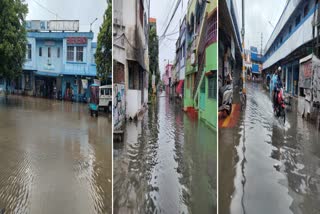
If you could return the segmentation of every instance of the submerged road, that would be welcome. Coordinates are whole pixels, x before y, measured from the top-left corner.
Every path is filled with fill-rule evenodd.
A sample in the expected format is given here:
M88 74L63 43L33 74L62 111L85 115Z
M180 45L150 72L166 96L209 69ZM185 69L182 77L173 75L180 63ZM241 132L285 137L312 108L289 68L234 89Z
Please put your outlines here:
M112 147L111 140L111 118L106 115L98 118L90 117L86 105L77 103L63 102L38 98L10 96L7 102L4 98L0 98L0 211L3 210L8 213L111 213L112 156L111 151Z
M304 213L313 214L320 213L320 134L315 125L302 119L301 114L297 108L303 103L295 101L291 112L288 112L285 125L282 120L275 118L273 114L272 104L268 93L264 90L260 84L252 83L247 85L247 103L246 108L240 117L238 124L233 128L224 128L219 130L219 212L227 214L249 214L254 213L267 214L271 213L292 214L300 214Z
M150 105L147 111L141 119L136 122L127 122L126 126L124 143L115 143L114 148L114 213L216 213L216 197L217 199L216 187L217 153L216 132L210 129L202 122L196 119L192 119L181 110L181 106L163 95L157 97L157 102Z

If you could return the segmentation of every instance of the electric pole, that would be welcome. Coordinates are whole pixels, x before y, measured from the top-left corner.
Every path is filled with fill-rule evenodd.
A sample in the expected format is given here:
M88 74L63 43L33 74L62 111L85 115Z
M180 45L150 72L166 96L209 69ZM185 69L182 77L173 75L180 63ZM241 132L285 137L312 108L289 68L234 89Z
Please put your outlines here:
M242 0L242 27L241 31L242 41L242 76L243 86L242 91L245 95L246 93L246 83L245 85L246 80L246 76L245 61L245 30L245 9L244 0Z

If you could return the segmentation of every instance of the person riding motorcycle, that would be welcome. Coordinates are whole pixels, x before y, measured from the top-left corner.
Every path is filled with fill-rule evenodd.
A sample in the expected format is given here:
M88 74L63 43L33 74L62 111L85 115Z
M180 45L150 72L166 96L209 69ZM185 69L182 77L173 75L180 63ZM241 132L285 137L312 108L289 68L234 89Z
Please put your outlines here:
M279 66L272 78L273 88L273 101L274 109L277 107L278 103L278 99L277 99L279 91L280 91L282 87L281 74L281 67Z

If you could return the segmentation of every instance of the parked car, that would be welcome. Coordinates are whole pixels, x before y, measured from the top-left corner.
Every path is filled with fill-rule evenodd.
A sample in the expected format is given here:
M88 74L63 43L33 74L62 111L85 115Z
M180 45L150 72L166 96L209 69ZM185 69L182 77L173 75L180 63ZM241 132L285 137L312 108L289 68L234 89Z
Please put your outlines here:
M106 112L107 111L111 112L112 108L112 85L104 85L99 87L99 108L103 108Z

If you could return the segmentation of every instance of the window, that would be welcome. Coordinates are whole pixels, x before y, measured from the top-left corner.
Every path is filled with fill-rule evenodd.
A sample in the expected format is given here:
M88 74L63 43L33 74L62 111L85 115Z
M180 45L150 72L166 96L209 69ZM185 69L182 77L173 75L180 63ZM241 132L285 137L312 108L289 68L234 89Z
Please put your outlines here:
M217 79L216 75L210 75L212 76L208 76L208 98L215 99L216 99L217 95Z
M207 32L206 33L207 37L206 40L206 44L208 45L212 43L217 41L217 15L215 12L208 20Z
M51 56L51 49L52 48L48 47L48 58L52 57Z
M68 46L67 49L67 61L74 61L74 46Z
M31 44L28 44L27 49L27 59L30 60L31 60L32 56L31 48L32 48Z
M60 48L58 46L57 51L57 58L60 58Z
M297 26L300 22L300 14L299 14L296 19L295 22L295 26Z
M83 47L81 46L77 46L76 49L76 61L79 62L83 62Z
M42 54L42 47L39 47L39 55L41 58Z

